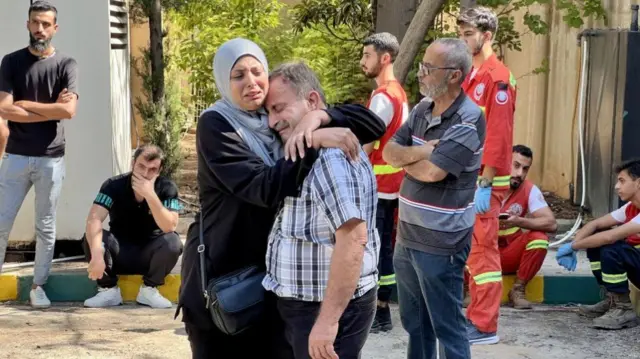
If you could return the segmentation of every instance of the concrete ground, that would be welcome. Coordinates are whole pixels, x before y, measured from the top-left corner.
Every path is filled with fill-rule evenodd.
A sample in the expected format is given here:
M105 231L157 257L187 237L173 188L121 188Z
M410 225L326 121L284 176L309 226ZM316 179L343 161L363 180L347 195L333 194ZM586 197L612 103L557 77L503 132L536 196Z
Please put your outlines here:
M34 310L22 305L1 304L0 309L0 357L11 359L31 358L64 359L83 358L190 358L190 353L187 337L179 320L173 320L174 310L156 310L130 305L109 309L84 309L75 304L71 305L60 304L44 311ZM517 311L507 308L502 311L499 333L502 339L500 344L489 346L472 347L473 359L543 359L640 358L640 327L623 331L598 331L588 327L589 321L578 317L571 308L541 307L533 311ZM392 332L384 334L371 334L362 355L362 359L404 359L406 355L407 337L399 324L397 306L393 306L393 313L396 326Z

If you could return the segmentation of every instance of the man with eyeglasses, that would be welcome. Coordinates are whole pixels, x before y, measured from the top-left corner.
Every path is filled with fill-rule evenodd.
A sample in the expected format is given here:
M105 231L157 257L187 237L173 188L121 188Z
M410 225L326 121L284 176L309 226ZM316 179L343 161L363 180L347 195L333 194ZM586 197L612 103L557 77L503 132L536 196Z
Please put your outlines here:
M498 217L501 205L510 187L511 162L513 139L513 126L516 96L516 80L508 69L497 57L492 48L498 25L498 18L489 8L475 7L463 11L457 19L459 38L465 41L473 57L473 68L462 85L464 91L482 110L486 119L486 140L481 150L482 164L474 200L475 204L476 216L473 235L473 244L467 265L469 278L469 291L471 298L467 311L469 322L467 330L470 344L494 344L498 342L497 329L502 290L502 275L500 253L498 245L499 222Z
M454 38L442 38L436 40L427 48L418 73L420 91L425 97L411 112L408 120L396 133L383 149L383 159L391 166L404 168L406 174L401 185L399 199L399 221L393 260L397 284L401 321L404 328L409 334L408 359L436 358L436 338L442 343L447 359L467 359L471 357L466 331L466 323L462 310L463 271L470 250L475 214L473 203L476 182L481 162L480 149L485 139L485 122L480 109L461 89L461 85L471 68L471 56L464 42Z

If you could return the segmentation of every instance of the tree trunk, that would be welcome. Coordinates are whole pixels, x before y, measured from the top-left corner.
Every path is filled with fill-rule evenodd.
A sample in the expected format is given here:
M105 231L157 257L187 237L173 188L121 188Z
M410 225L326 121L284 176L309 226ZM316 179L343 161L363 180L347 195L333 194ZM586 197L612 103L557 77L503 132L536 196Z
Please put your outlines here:
M416 8L418 7L418 0L376 0L377 6L375 10L377 14L384 14L384 16L377 16L376 19L375 26L376 32L388 32L396 36L401 43L416 12Z
M445 1L446 0L422 0L412 20L401 44L399 54L394 64L394 71L398 80L402 83L404 83L416 56L421 47L424 42L427 32L432 26Z
M150 43L151 69L151 73L153 81L152 98L153 102L157 104L163 101L165 92L164 83L164 66L162 18L162 7L161 0L151 0L153 1L150 5L148 17L149 17Z
M460 6L461 10L462 10L475 7L477 4L477 0L460 0Z

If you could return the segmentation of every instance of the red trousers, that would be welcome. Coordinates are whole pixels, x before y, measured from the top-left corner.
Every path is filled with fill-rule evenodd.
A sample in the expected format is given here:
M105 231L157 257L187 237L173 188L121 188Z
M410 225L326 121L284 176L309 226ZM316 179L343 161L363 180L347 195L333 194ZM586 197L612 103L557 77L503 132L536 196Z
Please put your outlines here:
M530 232L522 232L518 235L512 236L508 238L504 246L500 248L502 270L503 274L517 274L517 278L526 283L530 281L537 273L540 269L544 261L549 243L547 235L542 232L532 231Z
M472 237L471 250L467 262L467 268L470 276L469 289L471 301L467 309L467 318L480 332L492 333L497 331L499 312L502 294L502 281L501 258L498 243L498 215L505 192L493 190L491 197L491 208L486 214L477 214Z

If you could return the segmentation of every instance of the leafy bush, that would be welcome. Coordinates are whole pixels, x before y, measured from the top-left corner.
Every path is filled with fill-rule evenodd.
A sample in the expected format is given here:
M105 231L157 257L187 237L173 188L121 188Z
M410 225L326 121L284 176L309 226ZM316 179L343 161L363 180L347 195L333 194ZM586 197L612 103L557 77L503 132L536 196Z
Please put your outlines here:
M144 142L152 143L158 146L164 151L166 158L163 166L162 175L173 178L180 165L182 158L180 146L180 141L187 121L191 116L191 108L188 101L184 101L185 95L183 88L180 84L180 77L176 69L165 65L165 100L157 104L151 101L152 85L150 66L150 53L148 49L143 52L143 57L134 59L136 73L143 79L143 90L144 98L139 97L135 99L135 106L143 120Z

